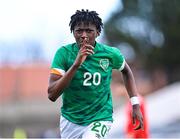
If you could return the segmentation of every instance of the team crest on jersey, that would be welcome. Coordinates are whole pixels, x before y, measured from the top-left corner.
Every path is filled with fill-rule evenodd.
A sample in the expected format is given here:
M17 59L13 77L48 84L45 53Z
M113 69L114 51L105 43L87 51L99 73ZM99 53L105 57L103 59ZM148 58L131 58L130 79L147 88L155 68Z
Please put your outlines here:
M100 61L100 65L104 71L108 71L107 70L109 66L109 59L101 59Z

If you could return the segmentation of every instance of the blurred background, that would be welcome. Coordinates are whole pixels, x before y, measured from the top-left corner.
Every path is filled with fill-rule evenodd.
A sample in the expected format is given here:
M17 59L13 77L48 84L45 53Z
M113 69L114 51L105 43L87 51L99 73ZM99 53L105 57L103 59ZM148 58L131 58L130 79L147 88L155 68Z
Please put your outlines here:
M54 137L59 137L59 116L61 103L61 99L53 103L48 100L47 95L48 80L50 65L56 50L67 43L74 42L73 36L70 32L69 25L70 17L78 9L82 9L97 10L104 23L104 29L98 41L120 49L133 71L139 92L143 98L146 115L146 120L148 124L149 138L180 138L180 37L180 0L128 0L93 0L89 1L79 0L74 1L70 0L63 1L57 0L0 0L0 95L0 138L11 138L20 136L26 138L30 138L35 137L39 138ZM127 117L126 111L127 101L127 97L121 76L118 72L114 71L112 75L113 79L111 85L114 103L114 124L110 133L109 137L116 138L122 138L126 136L126 130L125 132Z

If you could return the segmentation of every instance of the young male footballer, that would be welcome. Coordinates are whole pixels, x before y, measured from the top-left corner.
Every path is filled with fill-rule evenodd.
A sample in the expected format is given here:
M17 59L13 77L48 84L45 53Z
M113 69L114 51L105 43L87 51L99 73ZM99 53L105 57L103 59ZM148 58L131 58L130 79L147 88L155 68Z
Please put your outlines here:
M60 128L60 133L62 138L80 138L97 139L106 137L110 129L113 122L112 116L113 112L112 99L110 87L112 70L116 69L122 72L125 83L126 88L132 105L132 111L133 115L132 120L134 123L137 119L139 122L139 126L134 130L143 129L143 118L139 107L138 92L136 88L135 81L131 70L124 58L119 49L97 42L96 39L100 34L103 27L102 19L101 19L96 11L82 10L77 10L75 14L72 15L69 25L75 39L75 43L68 44L59 48L55 54L51 67L51 71L49 80L48 93L48 97L52 102L56 101L58 97L62 95L63 104L61 109Z

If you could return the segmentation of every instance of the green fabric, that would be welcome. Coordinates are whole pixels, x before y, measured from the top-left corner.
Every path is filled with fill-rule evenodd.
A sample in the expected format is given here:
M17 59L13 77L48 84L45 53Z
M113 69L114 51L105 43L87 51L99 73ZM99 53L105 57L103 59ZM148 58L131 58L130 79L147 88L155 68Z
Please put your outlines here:
M113 110L112 105L112 99L110 87L111 79L112 69L120 69L124 61L124 58L120 52L119 49L98 43L96 43L93 55L87 57L83 64L80 66L67 89L64 90L62 97L63 101L63 105L61 109L61 113L65 118L74 123L81 125L87 125L94 121L100 120L111 121L113 120L112 117ZM57 68L66 71L71 67L78 53L79 49L76 43L70 44L59 48L56 53L54 59L52 63L51 68Z

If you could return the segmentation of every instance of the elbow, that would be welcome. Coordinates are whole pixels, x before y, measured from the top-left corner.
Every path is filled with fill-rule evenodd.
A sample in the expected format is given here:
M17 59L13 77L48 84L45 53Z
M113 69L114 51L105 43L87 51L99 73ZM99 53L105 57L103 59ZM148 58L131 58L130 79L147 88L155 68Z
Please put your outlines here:
M56 97L55 99L52 95L48 94L48 99L53 102L54 102L58 99Z
M55 102L57 99L53 94L52 90L51 92L49 88L48 87L48 99L53 102Z

